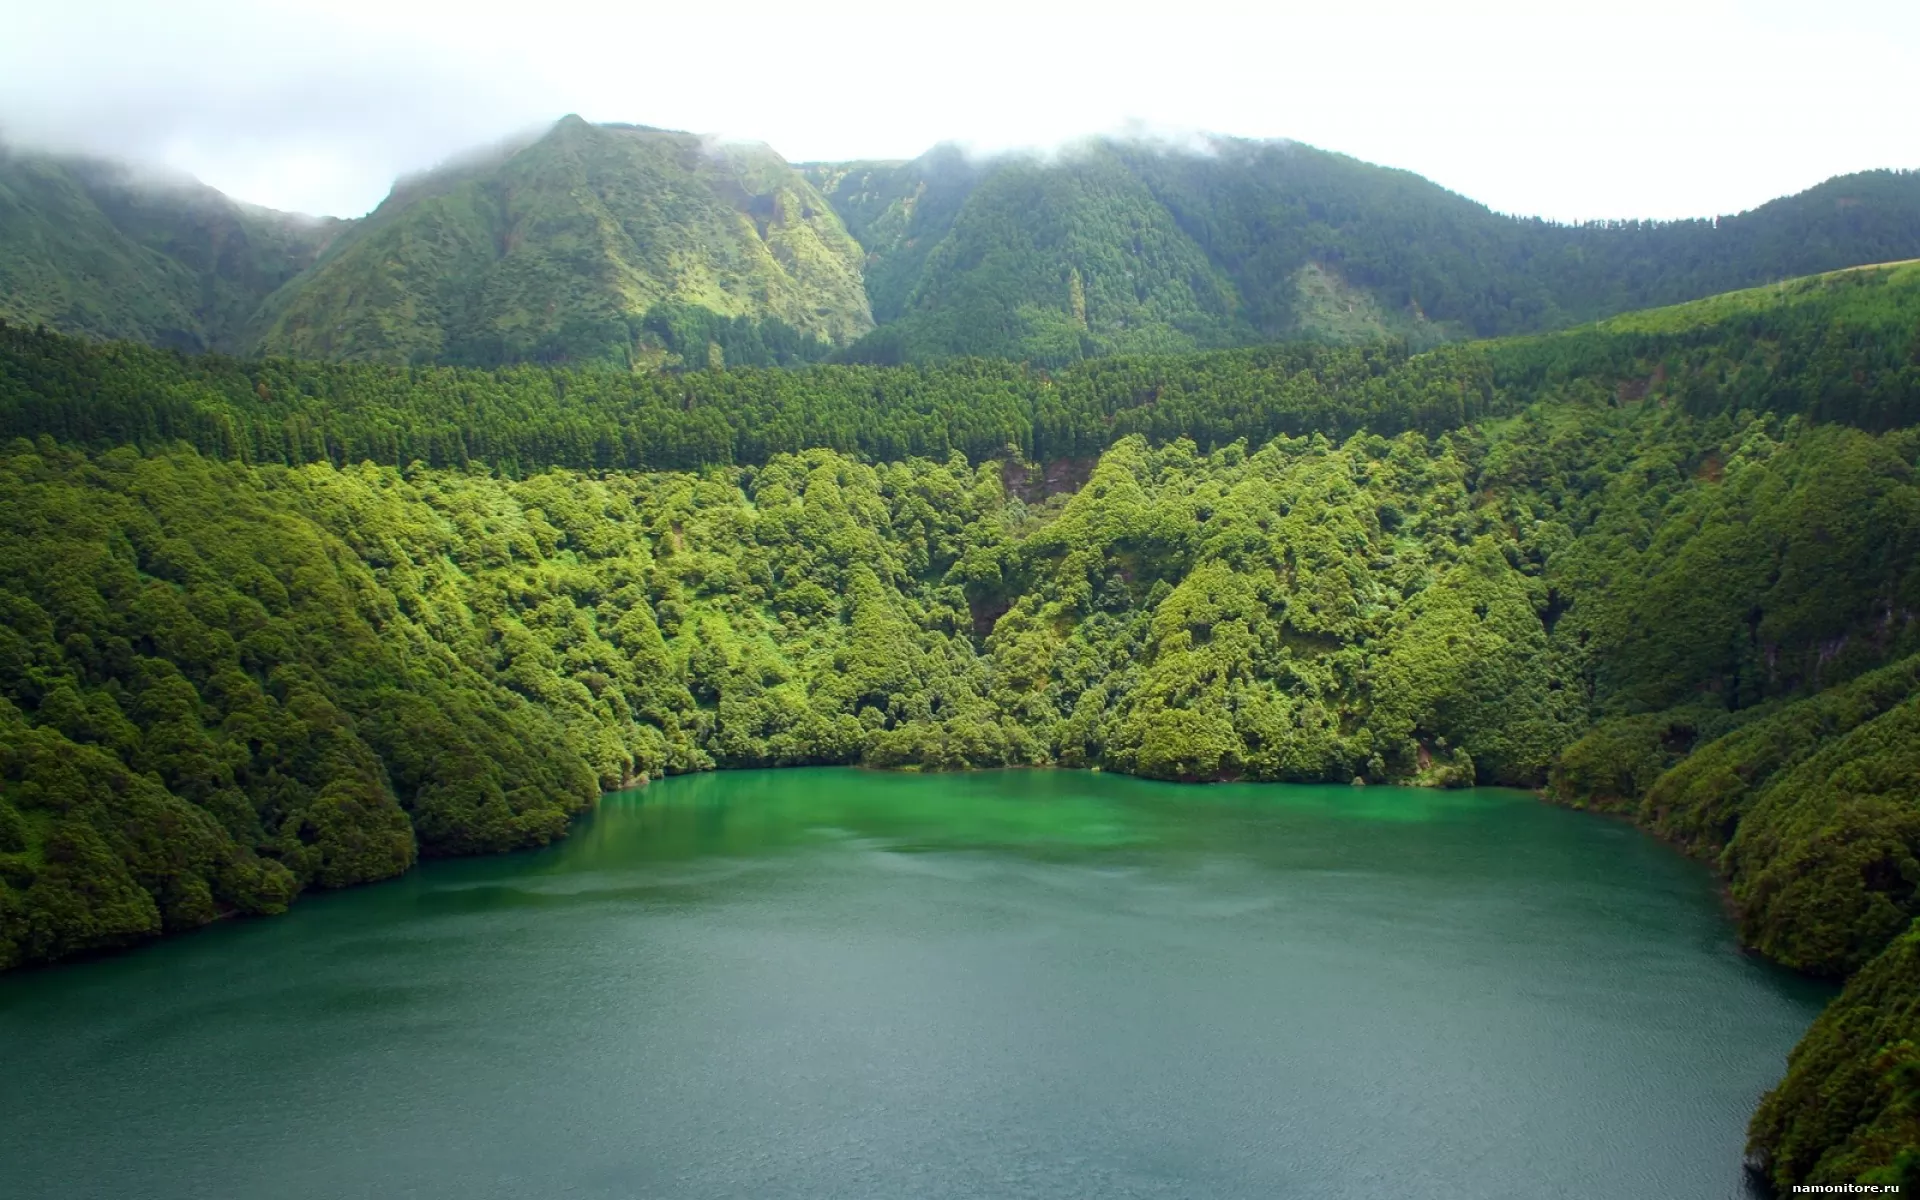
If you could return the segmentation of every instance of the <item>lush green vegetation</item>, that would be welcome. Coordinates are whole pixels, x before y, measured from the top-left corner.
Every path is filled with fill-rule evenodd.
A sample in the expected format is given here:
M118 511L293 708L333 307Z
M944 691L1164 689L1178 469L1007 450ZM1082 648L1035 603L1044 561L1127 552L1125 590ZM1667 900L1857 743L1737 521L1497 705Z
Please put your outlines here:
M1920 1187L1920 949L1920 926L1914 927L1864 967L1816 1023L1790 1057L1787 1079L1764 1099L1753 1121L1752 1138L1767 1178L1783 1188L1802 1181L1898 1184L1906 1195Z
M1091 361L1055 371L982 359L897 368L817 366L796 372L713 370L652 374L527 367L492 370L190 358L128 345L97 346L18 327L0 328L0 436L40 436L85 446L192 444L204 453L259 463L350 462L460 466L480 460L509 470L671 468L760 463L775 454L822 446L883 460L960 452L975 461L1015 448L1031 461L1089 457L1130 433L1161 442L1188 436L1204 449L1281 435L1420 432L1434 435L1559 393L1595 401L1645 400L1703 417L1745 411L1797 415L1878 430L1920 422L1920 265L1844 272L1550 336L1454 347L1414 356L1403 346L1335 347L1304 345ZM753 333L680 309L685 344Z
M1159 440L1191 435L1209 445L1285 432L1421 429L1437 433L1484 414L1492 396L1486 363L1467 351L1411 359L1393 348L1271 347L1215 354L1091 363L1057 374L985 359L902 369L819 365L802 371L726 370L664 375L521 367L490 371L180 357L132 345L98 346L14 327L0 330L0 434L38 436L99 447L187 440L203 452L255 462L378 462L443 466L483 461L512 468L680 468L762 462L774 454L822 446L882 459L962 453L976 460L1015 448L1035 460L1095 455L1118 437L1137 431Z
M1824 270L1920 257L1920 175L1883 171L1847 176L1738 215L1708 220L1559 225L1501 215L1418 177L1292 143L1213 139L1195 148L1102 139L1044 159L1017 155L974 160L946 146L910 162L789 165L767 148L568 117L535 139L491 148L399 182L376 211L357 221L316 221L239 206L198 185L150 185L107 165L0 152L0 318L178 348L396 364L592 364L644 371L843 360L886 364L984 356L1052 367L1106 354L1161 355L1289 340L1358 345L1392 338L1420 350L1447 340L1528 333Z
M1675 222L1603 222L1572 227L1503 216L1413 175L1291 143L1212 139L1200 149L1099 140L1049 159L1011 156L975 163L946 148L905 164L824 164L808 168L868 253L867 286L878 328L853 353L873 362L972 354L1060 363L1104 353L1155 353L1300 337L1339 341L1397 337L1424 346L1446 338L1535 332L1793 276L1920 256L1920 175L1876 171L1842 178L1738 216Z
M1771 957L1802 970L1844 976L1872 957L1920 913L1915 887L1920 843L1920 745L1912 726L1920 707L1920 660L1911 658L1793 702L1733 711L1699 704L1605 722L1561 757L1555 783L1572 800L1633 811L1645 823L1691 851L1718 859L1742 912L1744 939ZM1862 659L1902 641L1909 617L1897 608L1878 630ZM1821 645L1815 669L1836 669L1837 638ZM1912 525L1893 531L1903 541ZM1914 546L1898 547L1913 561Z
M402 181L380 207L339 237L311 272L269 300L255 319L258 349L269 353L382 362L571 360L655 365L665 352L643 318L658 304L701 306L720 317L778 321L781 330L838 345L873 325L860 280L860 252L824 199L771 150L633 126L595 126L568 116L537 140ZM708 364L704 343L695 364Z
M124 338L188 350L242 350L246 323L263 299L308 266L345 224L339 221L292 216L240 204L190 180L155 180L107 163L14 153L0 144L0 318L44 323L68 332L102 338Z
M597 362L647 369L724 362L771 365L815 360L872 328L856 246L825 199L771 150L631 126L593 126L571 116L528 144L500 146L401 182L378 210L356 221L316 220L241 206L196 183L156 183L104 164L0 151L0 317L98 337L123 337L162 346L403 363Z
M301 890L385 877L429 856L549 841L598 790L644 776L725 766L858 762L906 769L1054 762L1167 778L1541 784L1566 802L1622 810L1720 865L1752 945L1783 963L1850 980L1755 1121L1755 1160L1781 1185L1912 1173L1914 928L1920 894L1920 266L1844 272L1548 336L1440 349L1289 347L1102 360L1055 372L1000 363L634 373L248 362L0 329L0 609L0 964L44 961L287 903Z

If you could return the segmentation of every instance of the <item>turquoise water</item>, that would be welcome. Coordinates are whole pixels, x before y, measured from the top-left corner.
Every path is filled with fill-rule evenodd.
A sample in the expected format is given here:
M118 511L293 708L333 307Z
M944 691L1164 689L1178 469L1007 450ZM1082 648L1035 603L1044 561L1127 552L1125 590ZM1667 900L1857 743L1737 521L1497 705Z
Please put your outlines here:
M431 864L399 882L305 898L286 918L231 924L108 959L0 978L0 1195L8 1197L934 1197L1730 1197L1743 1195L1739 1166L1745 1118L1828 993L1738 953L1707 871L1626 826L1498 791L1168 785L1080 772L1009 772L922 776L810 769L687 776L610 798L564 844L538 853Z

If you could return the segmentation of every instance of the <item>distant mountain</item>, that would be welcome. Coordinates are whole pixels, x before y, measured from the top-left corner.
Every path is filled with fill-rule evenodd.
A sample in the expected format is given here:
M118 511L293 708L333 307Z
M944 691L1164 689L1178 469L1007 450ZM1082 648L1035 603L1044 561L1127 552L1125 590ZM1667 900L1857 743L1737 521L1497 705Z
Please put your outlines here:
M596 126L569 116L536 141L403 181L373 213L337 240L315 268L267 304L255 325L259 350L292 356L397 361L623 360L646 342L645 317L659 305L686 306L724 317L777 322L819 343L842 344L868 331L873 323L861 281L859 248L825 199L773 151L760 145L715 144L694 136L633 126Z
M192 180L146 178L121 165L89 159L14 152L0 146L0 317L103 338L121 338L186 349L243 350L245 324L263 299L309 265L346 222L281 213L236 202Z
M1175 145L1097 138L1054 155L971 156L945 145L913 161L789 164L768 147L567 117L537 137L476 154L400 182L375 212L357 222L319 221L245 207L197 184L152 184L105 164L0 153L0 316L94 336L305 358L488 365L518 361L600 363L632 368L998 357L1052 365L1113 353L1159 352L1294 340L1343 343L1396 339L1416 345L1555 329L1613 314L1849 266L1920 256L1920 172L1874 171L1843 177L1735 217L1568 225L1502 215L1415 175L1290 142L1214 138Z
M1055 361L1105 353L1232 345L1285 337L1341 342L1391 336L1422 342L1552 329L1631 309L1670 303L1790 276L1920 255L1920 173L1877 171L1842 177L1736 217L1668 222L1606 222L1571 226L1501 215L1417 176L1294 143L1218 139L1180 147L1099 138L1052 157L1008 155L979 163L946 146L909 163L812 164L807 167L866 250L868 288L880 329L855 350L858 357L888 361L971 354Z

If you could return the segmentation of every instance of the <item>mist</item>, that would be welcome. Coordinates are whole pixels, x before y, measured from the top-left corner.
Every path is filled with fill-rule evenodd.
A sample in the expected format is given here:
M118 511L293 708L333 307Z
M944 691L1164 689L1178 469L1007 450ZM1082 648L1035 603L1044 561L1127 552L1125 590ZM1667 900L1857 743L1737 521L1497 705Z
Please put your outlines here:
M945 140L977 153L1056 152L1087 136L1114 132L1192 150L1206 146L1205 134L1292 139L1419 173L1501 211L1560 219L1697 216L1738 211L1852 170L1920 165L1920 119L1901 66L1920 62L1920 7L1896 0L1812 6L1750 0L1637 0L1566 11L1506 0L1446 7L1396 0L1345 6L1274 4L1255 11L1214 0L1180 6L984 1L960 14L859 1L804 9L746 0L717 17L694 7L570 0L547 4L188 0L165 7L120 0L82 0L12 13L0 56L0 136L17 145L105 156L189 174L241 200L319 215L358 216L379 203L397 179L576 112L590 120L632 122L768 144L790 161L912 157Z

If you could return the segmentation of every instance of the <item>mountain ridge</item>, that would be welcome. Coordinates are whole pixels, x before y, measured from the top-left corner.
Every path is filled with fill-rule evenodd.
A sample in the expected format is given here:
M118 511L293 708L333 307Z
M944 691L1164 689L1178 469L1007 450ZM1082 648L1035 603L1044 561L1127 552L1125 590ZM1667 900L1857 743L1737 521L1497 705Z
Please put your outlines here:
M637 332L627 323L661 302L690 303L724 317L772 318L819 340L843 344L872 326L858 278L857 249L825 202L769 148L716 144L689 135L629 126L593 126L571 116L525 147L408 179L304 276L263 308L255 339L262 350L292 356L402 360L511 361L520 359L618 357L606 348L629 345Z
M1364 292L1382 314L1359 334L1419 340L1541 331L1769 281L1920 252L1920 174L1876 170L1836 178L1744 213L1674 222L1609 221L1570 225L1503 215L1407 171L1380 167L1299 143L1220 139L1207 153L1092 138L1072 157L1008 156L956 177L951 148L907 163L836 169L830 197L862 215L848 227L866 239L875 278L890 268L889 255L912 255L911 279L885 298L872 283L877 317L898 304L897 329L876 333L872 356L883 361L964 353L1057 359L1058 316L1074 312L1070 271L1089 272L1093 264L1021 227L1018 202L945 195L939 212L952 220L928 220L916 205L942 188L988 189L994 175L1103 174L1108 191L1082 207L1082 228L1104 220L1100 209L1118 188L1147 191L1178 232L1170 251L1209 295L1160 325L1191 349L1300 335L1340 315L1311 294L1322 279L1336 296ZM1007 339L986 320L954 333L952 315L984 293L996 311L1042 310L1043 316ZM1121 343L1136 337L1123 295L1109 333ZM965 265L941 276L942 254ZM1141 234L1137 227L1120 229L1108 244ZM1083 353L1139 347L1084 345ZM1136 259L1153 258L1137 241ZM875 198L876 181L892 195Z
M769 147L632 124L592 124L572 115L543 130L478 148L401 178L371 214L351 221L300 218L244 206L202 186L190 205L148 190L91 188L76 161L0 153L0 315L72 332L195 349L396 362L579 362L634 369L843 360L887 363L979 355L1054 365L1114 353L1159 353L1303 339L1345 344L1388 338L1424 347L1448 340L1536 332L1820 271L1920 255L1920 173L1882 169L1840 176L1741 213L1686 220L1564 223L1506 215L1415 174L1288 140L1087 138L1057 152L974 155L946 142L913 159L788 163ZM194 209L223 208L262 248L229 262L153 230L194 225ZM69 177L65 189L21 185L35 173Z
M285 213L238 201L187 177L157 180L126 165L101 159L20 154L0 144L0 316L96 337L120 337L189 350L242 350L244 321L257 305L315 259L349 223L334 219Z

